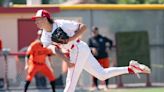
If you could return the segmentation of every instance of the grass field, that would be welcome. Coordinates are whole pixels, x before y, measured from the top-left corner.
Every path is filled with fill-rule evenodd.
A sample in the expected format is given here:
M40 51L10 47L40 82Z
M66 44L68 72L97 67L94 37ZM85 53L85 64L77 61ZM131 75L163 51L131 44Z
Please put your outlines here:
M106 91L106 92L164 92L164 86L163 88L159 87L161 88L157 87L159 88L130 88L116 89L111 89L108 91ZM105 92L105 91L100 91L101 92Z
M106 91L100 90L91 90L93 91L79 89L75 91L78 92L164 92L164 87L156 87L154 88L113 88ZM39 89L41 90L33 89L29 89L28 92L52 92L51 89ZM23 92L23 90L17 90L3 91L0 90L0 92ZM57 89L56 92L63 92L63 89Z

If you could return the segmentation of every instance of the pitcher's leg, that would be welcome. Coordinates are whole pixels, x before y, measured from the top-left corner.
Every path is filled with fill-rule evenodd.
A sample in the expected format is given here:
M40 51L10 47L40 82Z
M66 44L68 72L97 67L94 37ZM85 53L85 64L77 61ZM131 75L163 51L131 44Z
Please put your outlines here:
M64 91L65 92L74 92L78 81L80 75L83 69L83 65L78 62L77 62L74 68L68 68L67 76L66 81L66 85Z
M85 48L78 48L78 46L76 46L75 50L70 54L71 58L71 60L74 64L75 62L75 67L73 68L68 68L67 76L66 81L66 86L64 90L64 92L74 92L75 90L75 88L77 84L79 77L84 67L85 62L86 64L86 60L88 57L88 52L87 54Z
M91 53L88 58L88 60L85 64L84 69L88 72L96 77L101 80L105 80L112 77L120 75L130 73L128 71L128 67L114 67L106 68L104 69L97 61L93 56Z

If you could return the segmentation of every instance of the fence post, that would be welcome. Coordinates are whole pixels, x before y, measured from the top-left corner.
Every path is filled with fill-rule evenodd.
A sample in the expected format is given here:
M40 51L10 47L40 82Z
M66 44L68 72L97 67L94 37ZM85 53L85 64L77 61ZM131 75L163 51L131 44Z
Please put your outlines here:
M8 77L8 62L7 57L9 53L10 49L6 48L5 47L2 51L3 53L5 64L5 78L4 79L6 90L9 90L9 86Z

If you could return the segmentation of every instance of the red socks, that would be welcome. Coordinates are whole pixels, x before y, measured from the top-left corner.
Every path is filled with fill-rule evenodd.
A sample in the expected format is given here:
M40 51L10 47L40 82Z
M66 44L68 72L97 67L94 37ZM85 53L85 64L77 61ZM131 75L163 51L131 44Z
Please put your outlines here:
M130 74L134 74L134 71L130 68L128 66L128 71Z

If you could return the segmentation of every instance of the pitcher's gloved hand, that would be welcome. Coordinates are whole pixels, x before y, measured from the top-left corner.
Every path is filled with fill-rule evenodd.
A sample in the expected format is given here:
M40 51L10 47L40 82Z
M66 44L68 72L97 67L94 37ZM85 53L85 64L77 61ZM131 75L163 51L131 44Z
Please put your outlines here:
M51 38L52 41L58 43L63 44L67 44L68 42L69 36L65 33L61 27L57 27L59 28L55 28L57 29L52 33Z

